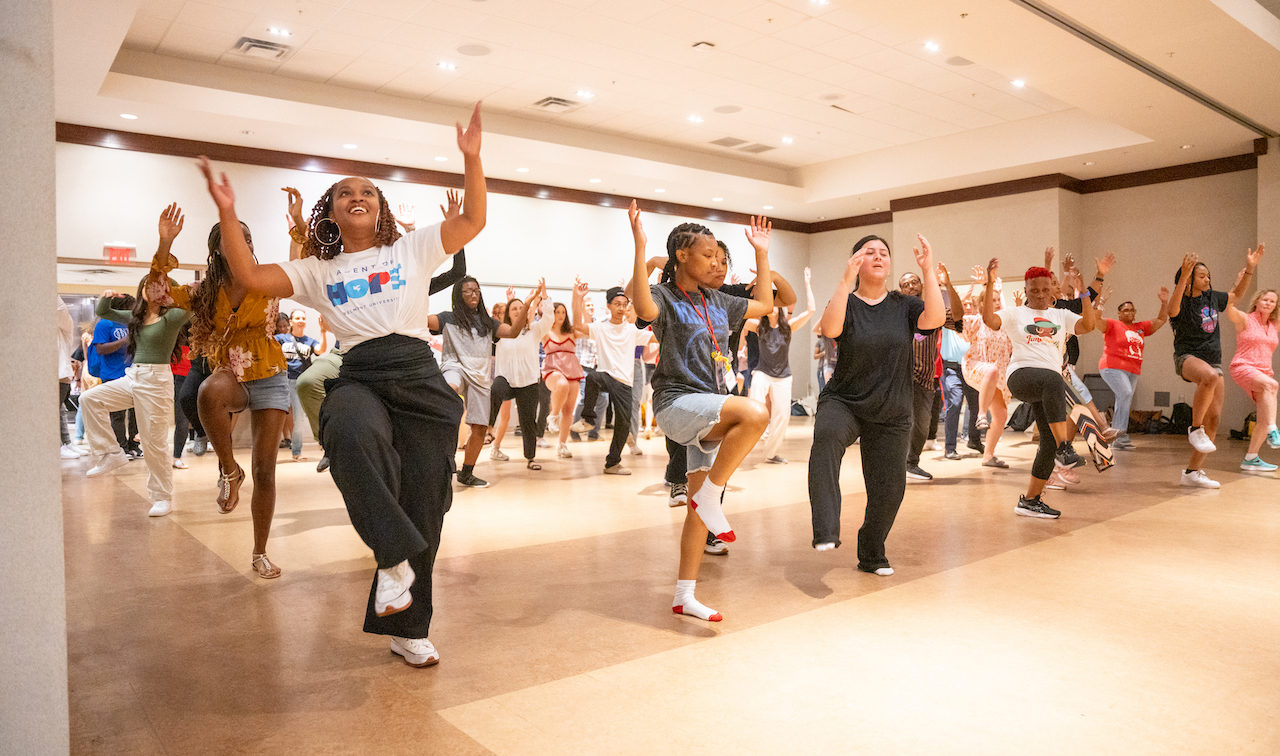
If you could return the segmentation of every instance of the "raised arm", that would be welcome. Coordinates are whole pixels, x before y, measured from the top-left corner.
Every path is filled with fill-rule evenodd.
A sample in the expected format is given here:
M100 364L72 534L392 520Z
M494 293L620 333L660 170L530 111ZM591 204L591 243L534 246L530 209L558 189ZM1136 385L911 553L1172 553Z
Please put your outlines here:
M496 332L498 338L514 338L520 335L533 313L538 311L545 291L545 280L540 280L539 284L528 296L525 300L526 304L520 316L513 319L510 324L503 323L499 325Z
M939 328L945 324L947 312L942 299L930 245L923 236L917 235L921 247L913 249L917 262L921 269L922 293L925 309L918 318L917 327L921 331Z
M803 325L816 311L815 298L811 286L811 270L807 266L804 270L805 287L807 299L807 309L804 311L795 315L790 319L789 324L793 330Z
M792 285L778 271L771 271L772 281L772 286L769 291L776 290L776 296L773 298L772 307L788 307L798 303L798 297Z
M286 192L288 205L287 216L290 223L289 234L290 238L289 255L290 260L300 259L306 242L308 226L302 215L303 207L303 199L298 189L291 187L282 187L282 191Z
M1098 318L1097 313L1097 309L1094 304L1092 296L1089 289L1081 293L1081 297L1085 300L1082 307L1082 315L1080 320L1076 323L1074 331L1075 335L1080 335L1085 334L1091 331L1096 327Z
M1246 280L1247 269L1241 271L1238 275L1234 286L1228 293L1227 306L1225 312L1235 327L1239 330L1245 328L1246 324L1246 315L1236 306L1236 302L1239 301L1238 291L1241 287L1241 283Z
M831 298L825 308L819 323L820 334L832 339L838 338L843 332L849 296L857 279L865 253L860 250L851 256L841 279L837 284Z
M758 318L772 311L774 306L773 287L773 278L768 256L771 228L771 223L763 216L753 216L748 227L743 231L755 252L757 275L756 284L753 294L753 299L748 305L746 316ZM792 302L794 302L794 292L792 292Z
M1265 248L1263 244L1259 244L1257 248L1248 250L1246 256L1246 266L1237 282L1233 292L1238 300L1244 297L1256 271L1257 267L1265 253Z
M1184 258L1179 279L1172 293L1168 313L1170 318L1175 318L1180 314L1181 301L1188 286L1198 259L1196 253L1188 253Z
M989 282L984 289L982 303L982 318L985 325L994 332L1002 328L1002 318L993 310L994 283L997 279L998 269L998 258L991 258L985 272L985 280Z
M576 277L571 301L570 314L574 333L589 338L590 334L588 325L585 321L585 297L589 289L587 283Z
M1170 293L1167 287L1161 287L1158 293L1161 305L1157 318L1151 322L1150 333L1154 333L1160 329L1169 319L1170 298Z
M649 272L645 256L647 240L636 201L632 199L628 214L634 241L634 264L632 281L627 284L633 294L630 298L637 318L651 323L658 317L659 311L653 299L648 283Z
M200 156L199 166L206 180L208 190L218 208L222 237L223 253L237 282L249 289L277 297L289 297L293 295L293 286L288 276L278 264L257 264L245 239L235 208L235 196L226 174L221 172L216 180L207 157Z
M465 247L454 254L452 267L446 272L432 278L429 287L429 294L435 294L449 288L466 277L466 269Z
M464 200L461 214L457 217L443 221L440 231L442 245L447 253L455 254L479 234L486 224L487 210L487 198L486 183L480 158L481 138L481 103L477 102L468 127L464 132L460 123L456 124L458 146L464 157Z

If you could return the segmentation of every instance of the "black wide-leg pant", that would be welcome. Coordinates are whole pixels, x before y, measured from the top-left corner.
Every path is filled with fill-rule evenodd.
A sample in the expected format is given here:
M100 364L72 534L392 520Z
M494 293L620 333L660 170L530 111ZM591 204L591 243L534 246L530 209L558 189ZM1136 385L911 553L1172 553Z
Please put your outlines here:
M399 373L381 380L347 378L352 350L338 379L326 382L327 395L320 411L321 441L331 463L330 471L342 495L355 530L373 551L379 568L390 568L407 558L416 575L412 604L407 610L381 618L375 614L376 573L371 587L364 626L364 632L410 638L427 638L432 614L432 572L441 537L444 515L451 507L453 465L464 404L438 371L417 371L421 375Z
M596 421L595 403L601 392L607 393L613 412L613 434L605 463L606 468L621 464L621 452L631 431L632 387L622 383L607 373L600 370L586 375L582 419L590 425L594 425Z
M903 499L906 487L906 463L911 427L910 418L891 424L876 423L859 417L842 401L825 394L820 397L816 413L809 467L809 485L815 546L827 542L840 545L840 522L842 499L839 480L841 463L847 448L861 436L860 447L867 499L864 521L858 532L858 569L869 572L890 565L885 555L885 543Z
M512 387L505 376L495 377L490 390L491 401L490 418L492 423L496 425L502 403L513 398L516 406L525 460L534 460L536 453L536 441L542 434L536 431L539 426L539 384L535 383L522 387Z

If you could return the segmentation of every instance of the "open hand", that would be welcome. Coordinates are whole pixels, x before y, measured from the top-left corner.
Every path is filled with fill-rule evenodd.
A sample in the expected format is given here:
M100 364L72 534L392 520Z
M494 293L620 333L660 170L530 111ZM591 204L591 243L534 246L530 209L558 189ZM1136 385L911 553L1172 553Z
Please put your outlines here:
M922 272L926 272L933 268L931 247L923 235L918 234L917 237L920 243L920 247L912 249L917 262L920 267Z
M806 286L811 285L811 270L808 266L804 270L804 279Z
M175 202L170 205L161 213L158 224L159 236L162 243L171 244L182 230L185 219L180 207Z
M1044 267L1052 271L1053 269L1053 261L1055 254L1055 248L1049 245L1044 252Z
M1198 261L1197 255L1193 252L1185 255L1182 265L1180 280L1187 280L1191 273L1194 269ZM1187 286L1191 286L1189 282Z
M981 285L985 284L987 279L985 270L981 265L976 265L972 267L971 278L976 284Z
M441 206L441 210L446 220L450 220L461 216L461 198L457 190L449 189L446 195L447 206Z
M852 287L856 281L861 269L861 266L867 255L865 248L859 250L853 254L847 264L843 279L846 284Z
M473 158L478 157L480 152L482 131L481 124L481 102L477 102L468 126L465 132L460 122L456 124L458 147L465 157Z
M235 196L225 172L220 172L216 179L209 160L206 156L199 156L198 165L206 180L208 190L219 210L234 210Z
M1163 304L1167 304L1170 299L1170 290L1166 287L1162 286L1159 291L1158 294L1159 301Z
M994 282L998 282L998 258L995 257L991 258L985 271L986 279Z
M1250 272L1256 269L1257 266L1263 257L1265 252L1265 245L1260 243L1256 249L1247 251L1247 260Z
M580 299L585 297L589 290L588 284L579 277L575 277L575 281L573 289L574 295Z
M1104 276L1112 269L1116 261L1115 255L1113 253L1109 253L1101 259L1096 259L1096 265L1097 275Z
M771 222L764 216L752 216L749 225L744 231L748 241L757 253L768 251L771 231Z
M323 315L318 315L318 324L321 331L324 332L329 331L327 324Z
M1023 289L1016 289L1013 295L1015 306L1022 306L1024 300Z
M413 204L400 203L397 210L393 215L395 222L401 226L406 233L413 231L416 226L415 208Z
M943 285L950 286L951 281L950 280L949 273L944 263L939 262L936 266L937 277Z
M303 200L299 190L293 187L282 187L282 191L286 192L288 199L288 214L293 226L306 228L307 224L303 218Z
M514 297L514 286L508 286L505 293L505 298L507 302L511 301Z
M633 199L628 209L628 215L633 235L637 245L643 248L647 243L647 236L643 228L637 201Z

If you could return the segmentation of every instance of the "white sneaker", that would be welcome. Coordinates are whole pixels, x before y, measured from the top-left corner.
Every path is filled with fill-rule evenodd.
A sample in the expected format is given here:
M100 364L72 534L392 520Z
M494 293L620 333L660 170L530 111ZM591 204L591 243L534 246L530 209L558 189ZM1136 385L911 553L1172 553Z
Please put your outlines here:
M60 453L61 459L77 459L84 455L83 453L69 444L61 446Z
M377 587L375 595L375 612L377 616L384 617L407 609L412 603L412 595L410 591L416 577L410 564L406 560L388 569L378 569L377 574Z
M99 464L92 468L86 473L87 477L94 477L111 471L125 465L130 461L129 457L125 455L123 451L116 450L106 456Z
M559 416L549 416L547 419L547 431L555 435L559 433Z
M390 648L392 652L403 657L407 664L414 667L425 667L434 665L439 662L439 655L431 642L427 638L416 639L402 638L395 636L390 637Z
M938 441L935 439L931 440L927 440L924 448L927 450L934 451L941 450L942 448Z
M148 516L153 517L159 517L167 515L173 510L170 502L166 500L159 500L154 502L148 513Z
M1197 427L1189 432L1189 440L1192 446L1199 452L1208 454L1216 451L1216 446L1204 431L1203 427Z
M557 454L559 458L566 459L572 458L573 456L566 443L559 443L558 450Z
M497 461L509 461L509 456L503 453L499 448L495 447L491 449L490 456L491 459Z
M536 443L537 448L551 448L551 444L545 438L539 437Z
M1216 489L1220 488L1220 483L1211 479L1201 470L1195 470L1189 473L1184 470L1181 475L1180 484L1186 487L1194 487L1212 489Z
M629 451L631 455L638 456L643 455L643 452L638 445L633 435L628 438Z

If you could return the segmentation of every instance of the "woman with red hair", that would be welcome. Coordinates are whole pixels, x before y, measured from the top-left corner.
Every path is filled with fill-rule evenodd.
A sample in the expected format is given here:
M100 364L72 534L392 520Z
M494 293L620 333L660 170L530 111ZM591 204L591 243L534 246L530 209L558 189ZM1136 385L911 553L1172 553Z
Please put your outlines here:
M1010 336L1012 353L1006 380L1012 395L1031 406L1040 434L1039 444L1027 493L1015 507L1015 514L1056 520L1061 513L1043 503L1041 493L1046 487L1065 488L1056 468L1055 454L1069 447L1073 427L1067 416L1066 387L1061 372L1066 339L1069 335L1089 333L1095 326L1096 314L1091 302L1086 302L1081 316L1067 310L1054 308L1052 273L1043 267L1031 267L1025 274L1026 304L995 313L992 304L992 286L988 286L983 298L982 315L986 326ZM987 269L987 280L996 281L998 260L992 257Z

